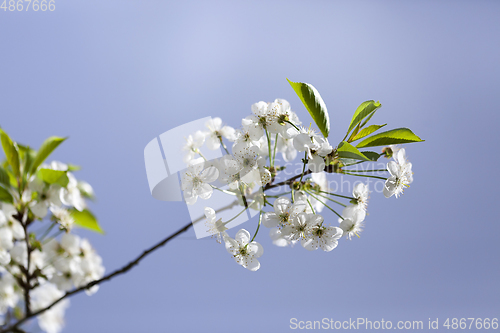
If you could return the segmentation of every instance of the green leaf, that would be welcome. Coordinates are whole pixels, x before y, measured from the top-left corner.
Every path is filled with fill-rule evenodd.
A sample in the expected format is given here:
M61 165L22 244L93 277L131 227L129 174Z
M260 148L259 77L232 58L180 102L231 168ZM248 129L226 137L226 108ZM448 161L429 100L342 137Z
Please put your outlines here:
M0 186L0 201L5 202L12 204L13 202L13 197L9 192L9 191L4 188Z
M33 150L29 149L24 154L24 162L25 162L23 170L23 176L25 179L27 175L32 166L33 162L35 158L35 153Z
M97 220L95 217L89 210L85 209L83 211L79 211L75 209L70 210L71 215L75 221L75 223L79 226L99 233L104 234L104 232L99 225Z
M53 151L67 138L62 138L53 136L46 139L38 151L31 167L30 174L35 173L38 168Z
M354 114L347 132L347 134L349 134L351 130L361 122L365 117L370 116L370 118L377 109L381 107L381 103L370 100L362 103L356 110ZM362 128L366 122L361 126Z
M380 155L380 154L377 153L372 151L363 151L362 153L371 161L377 161L379 159Z
M0 166L0 183L6 185L8 187L10 187L10 181L9 176L7 172L4 168Z
M290 84L310 114L316 124L325 138L329 136L330 124L327 108L324 102L316 88L311 85L306 83L294 82L287 80Z
M347 143L348 141L349 143L353 141L354 137L357 135L361 128L360 124L358 124L354 129L351 134L348 140L347 139Z
M81 169L81 167L77 165L69 164L68 165L68 170L66 171L77 171Z
M361 124L361 127L364 127L369 121L373 116L375 114L376 110L375 111L369 114L364 120Z
M344 158L360 160L366 161L370 161L370 159L368 158L355 147L353 146L349 143L345 141L342 141L339 145L337 149L337 154L338 152L339 157Z
M349 142L357 141L358 140L371 134L381 128L387 125L388 124L383 124L385 125L371 125L365 128L356 134Z
M388 131L377 134L366 139L359 143L356 147L361 148L365 147L384 146L395 144L418 142L424 141L414 134L410 129L406 128L399 128L392 130Z
M12 169L16 177L20 177L20 169L19 154L18 149L15 143L11 139L4 131L0 129L0 135L2 146L6 156L6 158Z
M69 181L66 171L62 171L42 168L38 171L37 175L40 179L49 184L58 184L62 186L62 187L66 187L68 185Z

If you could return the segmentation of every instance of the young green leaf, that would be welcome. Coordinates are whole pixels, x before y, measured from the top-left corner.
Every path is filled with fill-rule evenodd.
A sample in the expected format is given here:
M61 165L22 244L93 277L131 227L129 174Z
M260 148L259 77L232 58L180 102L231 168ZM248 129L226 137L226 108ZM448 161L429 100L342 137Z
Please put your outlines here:
M337 154L338 152L339 157L344 158L360 160L366 161L370 161L370 159L368 158L361 152L355 147L353 146L349 143L345 141L342 141L339 145L337 149Z
M40 179L49 184L58 184L62 186L62 187L66 187L68 185L69 181L66 171L62 171L42 168L38 171L37 175Z
M53 136L46 139L38 151L31 167L30 174L33 174L38 168L53 151L67 138L62 138Z
M406 128L399 128L392 130L388 131L377 134L366 139L359 143L356 147L361 148L365 147L384 146L395 144L418 142L424 141L414 134L410 129Z
M0 201L12 204L13 202L13 197L9 192L9 191L4 188L0 186Z
M89 210L85 209L83 211L79 211L75 209L71 209L70 213L74 220L77 225L84 228L103 234L104 234L104 232L99 225L97 220L95 217Z
M69 164L68 165L68 170L66 171L77 171L81 169L81 167L77 165Z
M377 109L381 107L381 103L370 100L362 103L356 110L353 116L347 132L347 134L349 134L353 128L359 124L364 118L370 115L370 118ZM364 125L360 126L363 127Z
M310 114L316 124L325 138L327 138L329 133L330 127L330 123L327 108L324 102L316 88L311 85L307 83L293 82L287 79L290 84Z
M381 155L377 153L372 151L363 151L362 153L371 161L377 161L380 156Z
M4 168L0 166L0 183L6 186L6 187L10 187L10 180L7 172Z
M381 128L387 125L388 124L383 124L385 125L371 125L363 129L354 136L349 142L357 141L358 140L371 134Z
M6 158L12 169L16 177L20 177L20 169L19 154L18 149L15 143L11 139L4 131L0 129L0 135L2 146L6 156Z

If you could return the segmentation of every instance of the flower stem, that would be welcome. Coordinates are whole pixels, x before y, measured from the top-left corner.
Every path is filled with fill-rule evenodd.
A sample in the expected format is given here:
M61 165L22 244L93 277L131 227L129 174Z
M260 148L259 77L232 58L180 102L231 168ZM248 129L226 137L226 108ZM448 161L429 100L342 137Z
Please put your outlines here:
M275 141L273 153L273 164L272 164L274 167L276 153L277 147L278 138L278 134L277 132L275 139Z
M270 167L273 167L273 163L271 151L271 141L269 132L268 132L266 128L266 135L268 146L268 156L269 154Z
M386 171L386 172L389 170L385 169L374 169L372 170L345 170L343 171L354 172L381 172Z
M221 144L223 148L228 155L230 155L230 154L227 148L223 142L222 137L218 136L220 137L218 137Z
M311 209L313 214L316 214L314 209L311 203L310 202L309 198L307 198L307 201Z
M306 150L304 157L304 161L303 168L300 179L300 181L301 183L304 175L305 169L307 162L307 152Z
M326 204L324 203L322 204L333 212L340 218L343 220L344 218L332 208ZM319 201L320 201L320 200L310 193L309 193L312 197Z
M352 199L356 199L357 198L346 196L345 196L337 194L324 191L320 191L318 192L323 193L339 197L352 200Z
M344 170L343 174L351 175L354 176L363 177L374 178L378 179L387 180L387 178L375 176L369 175L362 175L351 173L345 172Z
M247 210L245 209L247 208L244 209L235 216L229 220L225 222L222 223L226 224L233 221L234 220L238 217Z
M262 216L262 212L260 212L259 215L259 220L257 228L255 233L250 242L250 243L253 242L260 228Z
M291 125L300 132L300 129L294 124L290 121L289 120L285 120L285 122L290 124Z
M328 197L318 193L315 193L315 195L317 195L331 201L336 203L344 207L346 207L346 205L342 203ZM308 191L307 191L310 195L312 193Z
M213 185L209 184L212 188L222 192L228 194L235 196L237 196L237 194L236 193L221 189Z

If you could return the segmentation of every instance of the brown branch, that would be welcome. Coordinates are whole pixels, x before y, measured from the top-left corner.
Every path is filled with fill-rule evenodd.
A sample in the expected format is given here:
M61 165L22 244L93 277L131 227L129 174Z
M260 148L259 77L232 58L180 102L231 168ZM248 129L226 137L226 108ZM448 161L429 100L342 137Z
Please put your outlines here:
M14 332L19 331L18 327L23 323L29 319L33 317L37 316L51 308L64 299L73 295L81 292L92 287L101 283L109 280L118 275L125 273L131 269L135 266L138 265L141 260L149 254L159 248L163 246L168 242L177 236L187 231L192 226L192 222L190 222L177 231L161 241L152 247L146 250L139 256L128 264L122 268L115 271L109 274L98 280L93 281L83 286L72 291L68 292L45 308L32 312L25 317L14 324L8 327L1 330L0 333Z
M263 189L263 191L278 187L285 185L289 185L293 183L296 179L309 174L311 173L311 170L306 170L302 175L302 173L288 179L279 183L273 184L267 184Z

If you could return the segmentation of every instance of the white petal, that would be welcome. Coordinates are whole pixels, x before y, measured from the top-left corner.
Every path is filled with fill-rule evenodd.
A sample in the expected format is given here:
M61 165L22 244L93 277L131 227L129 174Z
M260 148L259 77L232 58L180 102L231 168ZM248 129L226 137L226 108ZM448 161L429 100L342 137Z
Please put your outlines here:
M264 250L261 244L257 242L253 241L248 246L248 248L251 254L256 258L258 258L262 256L264 252Z
M280 222L280 220L275 213L269 212L265 212L262 218L262 223L265 227L269 228L273 228L278 226Z
M385 185L383 191L385 197L387 198L391 197L394 193L396 189L395 181L395 177L393 176L386 180Z
M274 203L274 210L276 214L276 215L280 215L286 212L288 212L291 207L291 200L286 197L282 196L282 197L277 198Z
M47 214L48 209L48 205L44 202L43 201L41 202L35 202L37 203L31 206L31 210L36 216L40 218L44 218Z
M393 161L389 161L387 165L387 169L391 174L393 176L399 176L400 168L397 164L397 163Z
M219 172L217 168L213 166L203 170L203 171L200 176L201 180L206 183L210 183L216 181L219 176Z
M247 262L247 264L243 266L251 271L256 271L260 268L260 264L258 260L257 259L253 259L253 260Z
M209 184L203 183L196 189L196 194L201 198L205 200L210 198L213 192L213 189Z
M302 240L301 241L301 245L307 250L312 251L317 250L318 246L317 241L312 239L304 239Z
M325 170L325 163L323 158L315 154L314 154L311 160L310 158L308 162L308 167L311 172L316 173L317 173L321 172Z
M219 138L214 135L209 135L206 141L206 142L208 149L212 150L216 150L217 149L220 147L220 142Z
M250 234L247 230L243 229L241 229L236 233L235 240L243 244L248 244L250 240Z

